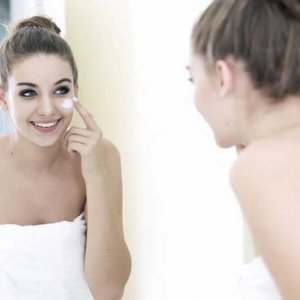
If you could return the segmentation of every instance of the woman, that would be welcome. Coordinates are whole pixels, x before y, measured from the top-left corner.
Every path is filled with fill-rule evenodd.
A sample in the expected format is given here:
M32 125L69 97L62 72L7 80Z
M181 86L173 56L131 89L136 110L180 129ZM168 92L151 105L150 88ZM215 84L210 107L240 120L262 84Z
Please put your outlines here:
M14 126L13 132L0 138L0 297L5 300L14 299L81 299L99 299L104 300L121 299L130 271L130 256L124 238L122 224L122 207L121 172L119 152L113 144L103 138L102 131L91 115L76 98L78 88L76 64L69 46L59 35L60 30L50 19L38 16L21 21L2 43L0 50L0 73L1 79L0 100L1 108L8 112ZM84 121L86 128L68 127L71 121L74 107Z
M235 146L239 155L230 172L231 182L253 236L257 256L247 268L240 285L243 300L248 299L273 300L277 299L294 300L300 299L300 183L300 60L300 1L294 0L214 0L194 26L192 34L192 53L189 68L195 87L195 105L213 130L217 144L224 148Z

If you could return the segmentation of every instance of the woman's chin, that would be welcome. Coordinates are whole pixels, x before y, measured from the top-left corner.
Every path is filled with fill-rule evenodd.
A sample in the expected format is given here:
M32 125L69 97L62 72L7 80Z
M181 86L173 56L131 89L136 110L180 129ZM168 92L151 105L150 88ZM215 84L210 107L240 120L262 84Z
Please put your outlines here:
M230 139L225 137L220 137L215 135L215 140L217 145L221 148L229 148L237 145Z

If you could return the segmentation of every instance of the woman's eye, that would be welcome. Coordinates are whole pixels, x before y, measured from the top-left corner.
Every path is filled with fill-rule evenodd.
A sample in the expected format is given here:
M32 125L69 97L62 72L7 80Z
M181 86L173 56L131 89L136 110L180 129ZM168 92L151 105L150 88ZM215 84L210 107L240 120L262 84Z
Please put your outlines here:
M36 95L37 93L33 90L22 90L24 91L20 91L19 95L23 97L32 97Z
M188 77L188 81L192 82L191 83L195 82L192 80L194 79L190 77L189 79Z
M62 95L63 95L67 94L70 90L70 88L66 86L62 86L64 87L59 87L56 91L55 89L55 94Z

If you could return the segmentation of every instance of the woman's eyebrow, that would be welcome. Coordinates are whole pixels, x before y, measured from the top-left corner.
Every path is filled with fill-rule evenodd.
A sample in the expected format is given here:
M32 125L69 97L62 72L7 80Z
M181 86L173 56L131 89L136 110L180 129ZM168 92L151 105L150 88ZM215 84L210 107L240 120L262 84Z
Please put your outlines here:
M37 85L32 83L24 82L20 82L16 85L18 86L27 85L25 86L37 87Z
M60 80L55 83L54 85L57 85L65 81L68 81L66 82L72 83L72 80L68 78L64 78Z
M28 86L33 87L37 87L39 86L33 83L25 82L20 82L16 85L19 86L25 85ZM54 85L57 85L63 82L68 81L66 82L72 83L72 80L68 78L64 78L62 79L61 79L54 83Z

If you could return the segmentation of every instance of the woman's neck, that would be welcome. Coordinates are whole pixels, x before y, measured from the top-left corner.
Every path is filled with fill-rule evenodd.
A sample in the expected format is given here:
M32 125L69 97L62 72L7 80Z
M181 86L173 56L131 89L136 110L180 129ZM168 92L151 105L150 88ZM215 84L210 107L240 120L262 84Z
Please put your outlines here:
M241 128L243 128L243 132L241 132L241 142L242 140L241 147L237 147L237 150L241 150L246 147L250 144L260 140L272 139L283 135L295 129L300 129L300 97L291 97L283 101L283 102L266 106L259 110L254 114L250 115L246 122Z
M54 173L60 167L61 163L66 156L66 150L63 149L61 140L57 141L57 143L51 146L43 147L35 144L25 139L21 136L16 133L14 133L8 136L9 141L8 144L8 153L14 166L19 170L25 170L29 172L37 173L41 174L50 173Z

